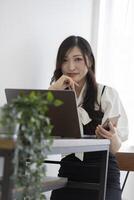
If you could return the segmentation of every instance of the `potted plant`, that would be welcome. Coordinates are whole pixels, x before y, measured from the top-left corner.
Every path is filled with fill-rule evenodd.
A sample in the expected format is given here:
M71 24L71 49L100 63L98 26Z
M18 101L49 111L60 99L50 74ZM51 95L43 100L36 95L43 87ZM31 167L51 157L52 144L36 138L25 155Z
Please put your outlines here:
M17 140L15 156L14 160L15 170L13 177L16 188L23 188L21 193L21 197L18 199L33 200L41 200L45 199L45 195L43 195L41 190L42 182L45 176L46 170L44 165L44 161L46 156L45 152L51 148L52 140L51 133L53 126L48 116L49 106L58 106L63 103L59 100L55 99L51 92L45 93L43 94L39 92L32 92L27 95L21 94L9 104L5 104L1 109L0 124L1 128L3 127L10 138L13 134L17 134Z

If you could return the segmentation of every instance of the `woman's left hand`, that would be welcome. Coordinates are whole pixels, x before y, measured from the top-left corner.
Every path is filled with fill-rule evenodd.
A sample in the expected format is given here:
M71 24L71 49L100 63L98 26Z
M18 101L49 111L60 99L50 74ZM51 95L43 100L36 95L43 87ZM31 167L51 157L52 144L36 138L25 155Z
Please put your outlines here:
M116 133L115 128L111 122L109 122L108 126L109 124L109 130L104 129L102 125L98 125L95 132L97 137L97 138L101 138L110 139L111 140L115 133Z
M110 150L113 154L117 154L116 153L119 149L121 146L121 140L117 132L117 128L114 126L113 125L110 121L109 124L109 130L104 129L102 125L98 125L95 132L98 139L105 138L105 139L109 139L110 141Z

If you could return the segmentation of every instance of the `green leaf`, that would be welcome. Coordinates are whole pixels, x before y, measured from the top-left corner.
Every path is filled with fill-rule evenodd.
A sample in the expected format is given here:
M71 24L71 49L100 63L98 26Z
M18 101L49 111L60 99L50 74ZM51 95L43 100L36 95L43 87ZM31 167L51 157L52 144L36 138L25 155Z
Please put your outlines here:
M53 102L54 98L53 94L51 93L53 92L48 92L47 95L47 99L50 103Z
M56 99L54 102L54 106L58 107L56 106L60 106L64 103L60 100Z

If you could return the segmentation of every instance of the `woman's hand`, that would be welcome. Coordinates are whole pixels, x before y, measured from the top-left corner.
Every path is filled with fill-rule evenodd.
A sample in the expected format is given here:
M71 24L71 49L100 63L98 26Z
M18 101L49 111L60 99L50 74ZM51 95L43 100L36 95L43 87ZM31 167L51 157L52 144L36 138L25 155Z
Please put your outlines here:
M95 132L98 139L99 138L112 139L112 138L114 135L116 131L115 132L115 128L111 122L109 121L108 127L109 125L109 131L104 128L103 127L102 125L98 125Z
M111 122L109 122L109 131L105 130L102 126L103 125L98 125L95 132L98 139L105 138L105 139L109 139L110 141L110 151L114 154L118 151L121 146L121 138L120 140L118 133L117 135L117 131L116 126L115 128Z
M68 76L64 75L62 75L56 82L49 87L49 89L56 90L63 90L67 88L74 90L75 90L75 85L78 86L80 86L74 81L73 80L73 79Z

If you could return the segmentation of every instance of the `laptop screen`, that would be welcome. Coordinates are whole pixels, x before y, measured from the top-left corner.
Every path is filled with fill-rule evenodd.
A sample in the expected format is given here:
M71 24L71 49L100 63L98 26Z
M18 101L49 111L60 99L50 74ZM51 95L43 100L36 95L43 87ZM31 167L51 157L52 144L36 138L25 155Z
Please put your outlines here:
M74 91L70 90L47 90L31 89L22 89L6 88L5 91L7 102L9 103L21 93L28 94L32 91L37 91L41 93L46 93L50 91L51 91L54 96L57 99L59 99L64 103L58 107L52 106L49 107L49 111L48 114L50 118L51 122L54 127L52 131L52 136L63 138L81 138L81 134L79 121L77 108L76 99Z

